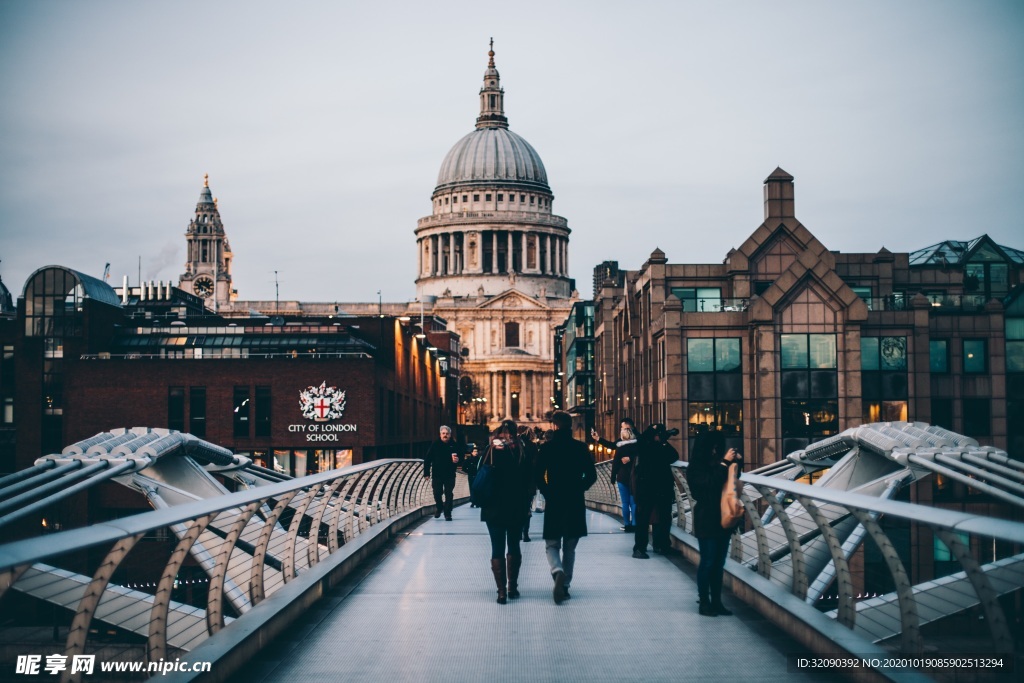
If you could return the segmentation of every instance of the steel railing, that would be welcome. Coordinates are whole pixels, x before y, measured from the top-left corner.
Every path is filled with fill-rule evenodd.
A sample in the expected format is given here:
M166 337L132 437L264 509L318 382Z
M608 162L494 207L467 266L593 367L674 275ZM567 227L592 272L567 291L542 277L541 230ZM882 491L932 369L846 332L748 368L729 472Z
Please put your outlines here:
M871 644L902 654L949 652L949 638L961 642L968 652L1014 653L1020 646L1019 626L1015 634L1004 608L1019 609L1024 580L1024 523L891 500L747 473L741 476L746 519L732 539L731 559L771 583L760 584L793 595L828 619L843 625ZM676 487L675 522L688 538L692 539L694 502L685 478L686 462L673 465ZM598 482L586 495L590 508L617 513L621 505L617 490L610 482L609 461L597 464ZM970 642L962 631L952 634L932 625L954 615L974 625L980 621L987 636L979 646L975 627L970 627ZM854 557L870 538L872 570L883 569L871 581L887 586L886 591L869 590L863 568L864 556ZM915 566L912 557L927 558L927 562ZM688 557L697 558L695 542ZM936 565L930 560L937 556L943 559Z
M102 651L105 660L159 662L183 655L247 614L290 583L298 583L344 560L348 550L394 521L434 504L429 479L423 478L421 460L383 460L267 485L41 537L0 545L0 600L12 600L12 593L26 594L68 610L70 625L63 618L53 624L54 632L67 626L63 655L70 662L73 656ZM458 477L456 497L469 495L465 476ZM71 674L70 667L63 672L63 681L80 681L81 672ZM104 635L90 640L90 634L112 630L117 647ZM25 628L19 628L16 635L25 644Z

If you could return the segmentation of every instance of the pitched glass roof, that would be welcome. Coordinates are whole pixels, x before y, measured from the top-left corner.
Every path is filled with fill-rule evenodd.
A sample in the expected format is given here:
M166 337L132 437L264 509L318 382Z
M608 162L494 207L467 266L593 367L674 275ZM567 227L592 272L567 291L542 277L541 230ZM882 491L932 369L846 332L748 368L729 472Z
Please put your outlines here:
M1001 250L1009 261L1018 264L1024 264L1024 251L996 244L986 234L969 241L947 240L910 253L909 258L909 265L913 266L924 265L959 265L965 263L967 259L984 240Z

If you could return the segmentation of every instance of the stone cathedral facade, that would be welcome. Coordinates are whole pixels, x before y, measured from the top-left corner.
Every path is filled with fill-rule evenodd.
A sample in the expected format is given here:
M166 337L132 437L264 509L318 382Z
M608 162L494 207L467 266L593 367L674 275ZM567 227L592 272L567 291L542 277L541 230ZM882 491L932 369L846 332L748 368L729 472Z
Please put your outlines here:
M445 349L460 356L459 393L464 399L462 422L492 426L506 417L534 427L546 424L545 415L551 410L554 391L554 329L563 322L579 297L568 271L570 230L566 219L553 213L554 198L540 154L523 138L510 130L492 44L479 96L480 111L474 130L458 141L445 156L431 198L432 214L420 219L415 230L418 264L415 300L402 303L265 301L237 300L231 282L231 254L216 203L206 182L187 234L189 260L179 282L180 288L206 298L210 309L226 317L248 317L252 312L287 317L311 317L341 314L370 315L381 313L416 321L426 317L443 320L461 339L460 349Z
M491 49L479 96L480 113L474 130L457 142L444 158L432 196L432 215L419 219L416 231L419 270L416 282L418 299L435 315L448 321L449 329L460 334L463 346L462 373L473 383L473 398L465 421L494 423L506 416L528 424L541 422L552 404L554 328L564 320L578 295L568 274L569 228L566 219L553 213L554 198L541 157L525 139L510 130L504 107L504 93Z

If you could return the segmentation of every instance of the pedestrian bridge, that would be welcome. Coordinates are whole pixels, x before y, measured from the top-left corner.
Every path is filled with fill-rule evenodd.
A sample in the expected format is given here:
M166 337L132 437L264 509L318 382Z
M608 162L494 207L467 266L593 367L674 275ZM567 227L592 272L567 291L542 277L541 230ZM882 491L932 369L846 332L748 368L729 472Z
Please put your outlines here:
M1024 525L891 500L904 485L941 469L986 487L1011 507L1021 488L1020 468L1000 452L926 425L893 424L854 429L743 478L748 532L735 536L727 571L736 617L698 617L693 572L696 541L689 535L690 501L682 466L677 469L675 555L636 561L614 515L618 502L604 463L588 496L590 536L579 545L572 600L555 606L541 542L523 544L522 597L504 606L495 604L487 536L475 510L460 506L452 523L433 518L433 500L418 460L379 461L293 480L187 434L141 428L97 435L0 481L0 529L99 482L113 480L143 493L155 511L0 546L0 661L6 678L32 654L67 681L105 680L98 664L93 674L59 666L93 654L96 662L176 663L167 680L465 680L554 681L835 679L836 668L802 669L799 663L848 664L845 674L875 680L960 680L968 668L988 667L979 680L1019 680L1021 641L1020 602L1024 576ZM909 529L939 539L953 565L945 575L920 577L899 538ZM868 594L857 567L865 540L881 558L891 591ZM795 481L810 472L826 472L813 486ZM181 672L182 666L211 661L207 672ZM464 499L469 489L461 476L455 494Z

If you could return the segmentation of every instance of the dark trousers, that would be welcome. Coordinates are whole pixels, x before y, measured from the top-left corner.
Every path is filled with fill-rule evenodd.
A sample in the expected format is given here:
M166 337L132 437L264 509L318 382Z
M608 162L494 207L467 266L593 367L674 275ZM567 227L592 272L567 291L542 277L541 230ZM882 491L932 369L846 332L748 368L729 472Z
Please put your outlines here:
M634 550L645 552L648 544L648 528L652 514L656 514L657 520L653 525L653 534L652 543L655 550L663 551L670 549L671 500L660 500L647 496L640 495L637 499L634 539Z
M723 582L724 566L730 544L731 533L724 533L705 538L698 538L700 558L697 573L697 582L699 599L702 603L721 604L721 597Z
M511 526L502 523L487 521L486 524L491 543L491 559L503 559L506 553L512 556L521 556L520 541L522 530L522 525L518 524Z
M453 506L453 492L455 481L455 475L453 474L449 477L440 478L436 477L432 477L432 487L435 504L438 511L443 511L445 517L451 517Z

